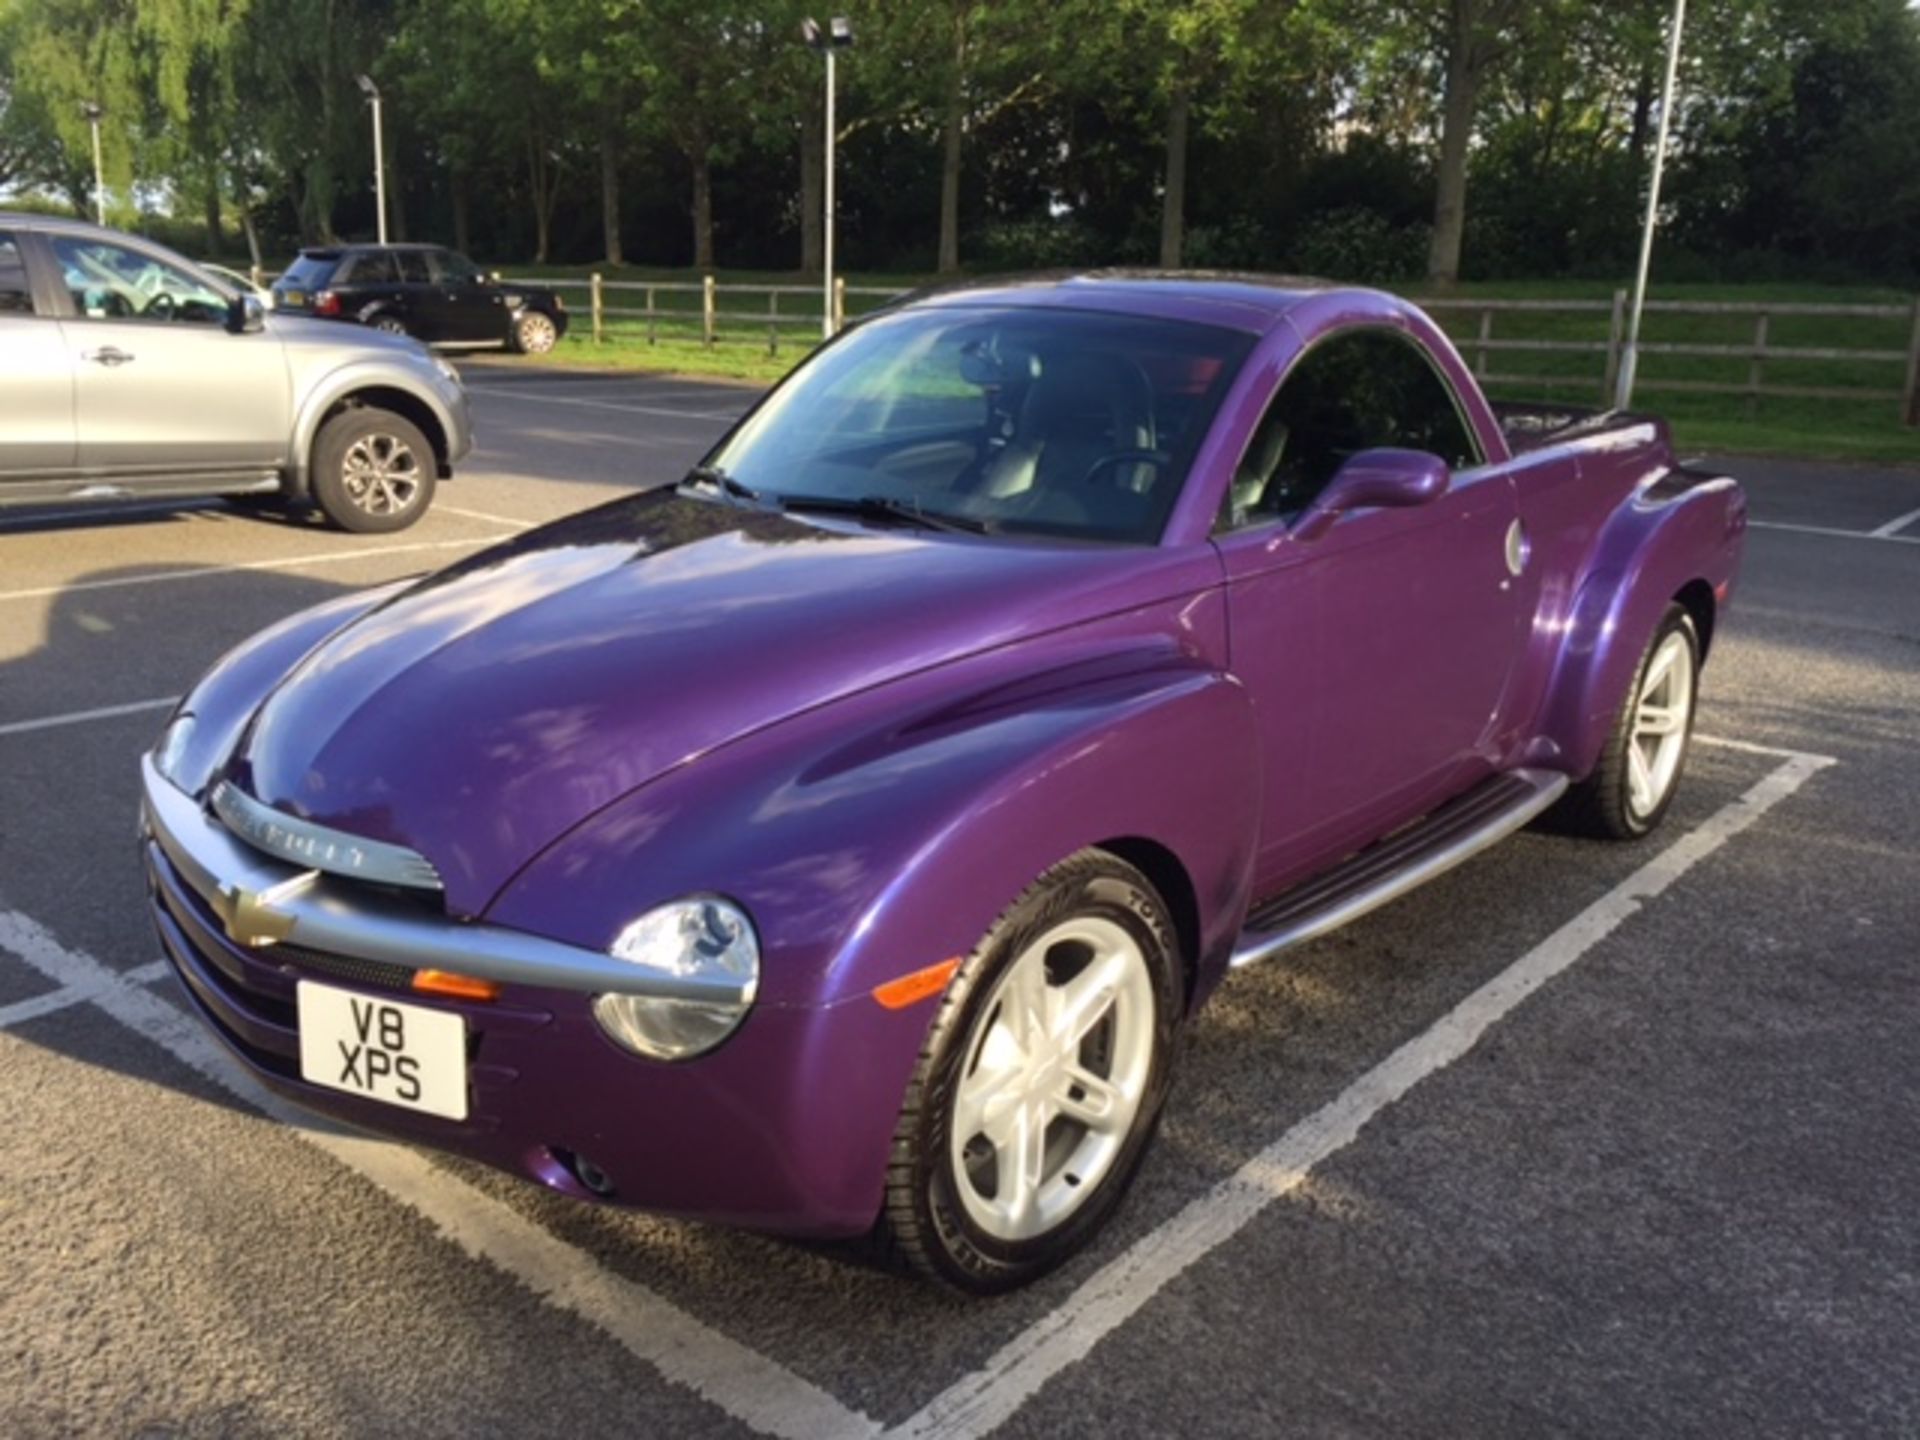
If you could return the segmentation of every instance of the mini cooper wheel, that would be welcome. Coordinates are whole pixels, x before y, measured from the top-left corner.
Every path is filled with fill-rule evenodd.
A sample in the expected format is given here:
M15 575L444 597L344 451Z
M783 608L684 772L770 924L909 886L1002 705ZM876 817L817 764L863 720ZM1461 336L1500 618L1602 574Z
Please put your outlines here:
M1024 1284L1062 1263L1082 1247L1120 1203L1155 1129L1168 1086L1184 990L1178 944L1164 904L1141 872L1105 852L1087 851L1051 869L1006 913L963 965L945 995L913 1077L895 1134L882 1229L904 1257L925 1273L969 1292L993 1293Z
M537 311L526 311L513 322L510 349L525 354L546 354L554 348L559 338L558 328L552 317Z
M408 336L410 332L404 320L398 316L390 313L381 313L368 322L370 328L385 334L397 336Z
M427 511L435 489L437 461L433 449L420 429L402 416L374 407L348 409L325 423L314 445L311 482L314 501L333 524L353 533L383 533L405 529Z
M1636 839L1652 831L1663 818L1677 790L1688 747L1696 707L1700 661L1698 632L1690 613L1677 604L1670 607L1642 657L1594 774L1568 792L1563 813L1571 829L1602 838Z

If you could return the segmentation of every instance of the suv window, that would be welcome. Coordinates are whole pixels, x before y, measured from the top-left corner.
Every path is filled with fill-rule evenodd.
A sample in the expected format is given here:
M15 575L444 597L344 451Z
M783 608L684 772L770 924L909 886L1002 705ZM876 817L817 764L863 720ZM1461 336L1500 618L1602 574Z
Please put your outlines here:
M1348 330L1317 344L1296 363L1272 401L1236 470L1222 528L1234 528L1298 514L1317 496L1347 459L1361 451L1383 446L1435 453L1456 470L1477 466L1482 460L1449 388L1417 343L1389 329Z
M397 283L400 276L391 251L367 251L358 253L347 261L336 283L341 284L372 285Z
M172 321L208 324L224 323L227 313L226 298L187 272L152 256L109 241L55 234L49 237L77 314L82 319Z
M15 239L10 233L0 231L0 314L35 314L35 305L22 254Z
M281 276L281 283L289 287L312 291L325 288L341 258L338 251L302 252Z
M482 278L480 270L463 255L445 250L434 250L429 253L429 260L440 282L450 284L466 284Z
M422 252L415 250L408 250L395 253L402 282L423 284L432 283L425 256Z

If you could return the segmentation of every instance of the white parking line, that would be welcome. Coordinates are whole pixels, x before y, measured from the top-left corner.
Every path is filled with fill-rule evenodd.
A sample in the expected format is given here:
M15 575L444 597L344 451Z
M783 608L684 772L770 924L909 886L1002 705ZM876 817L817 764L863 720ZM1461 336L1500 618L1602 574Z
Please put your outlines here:
M408 1147L324 1127L255 1082L196 1020L88 955L65 947L29 916L0 908L0 946L66 989L80 990L108 1016L276 1121L426 1220L462 1251L490 1263L547 1303L594 1325L670 1382L695 1393L758 1432L794 1440L877 1434L880 1426L776 1362L708 1327L660 1296L603 1268L589 1256L483 1193L445 1173Z
M1353 1142L1368 1123L1422 1082L1466 1055L1491 1028L1542 986L1563 972L1654 898L1835 760L1825 756L1798 753L1664 850L1459 1004L1421 1035L1403 1045L1316 1113L1296 1125L1225 1180L1096 1271L1063 1304L1004 1346L979 1371L954 1384L889 1434L900 1438L982 1436L1008 1420L1052 1378L1090 1353L1100 1340L1141 1310L1164 1286L1234 1236L1273 1202L1300 1188L1315 1167Z
M1920 509L1915 509L1871 531L1872 538L1895 538L1897 533L1916 521L1920 521Z
M1782 532L1789 532L1859 540L1875 540L1909 544L1920 544L1920 536L1903 536L1887 532L1887 526L1873 532L1848 530L1828 527L1750 520L1749 528Z
M71 594L78 592L202 579L221 574L283 570L356 561L374 557L478 547L509 537L501 535L488 535L473 538L381 546L187 570L86 581L0 592L0 602Z
M172 706L178 702L180 696L169 696L34 719L0 724L0 737L30 733L72 725L148 712Z
M102 991L96 986L67 984L41 995L0 1008L0 1031L39 1017L96 999ZM116 983L121 981L139 985L148 984L166 974L166 961L154 961L114 978Z
M434 510L462 517L492 523L515 530L529 529L542 522L519 519L448 505L443 502L435 502Z
M738 419L739 411L700 411L678 410L573 397L540 395L496 386L486 386L484 393L528 402L583 407L650 415L679 420L731 420Z

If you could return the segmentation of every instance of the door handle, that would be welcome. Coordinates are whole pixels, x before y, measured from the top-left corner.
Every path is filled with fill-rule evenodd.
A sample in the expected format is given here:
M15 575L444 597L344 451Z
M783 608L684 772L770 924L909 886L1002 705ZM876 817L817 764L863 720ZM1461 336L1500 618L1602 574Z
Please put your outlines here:
M95 350L83 351L81 356L83 360L110 367L116 367L134 360L135 356L112 346L107 346Z

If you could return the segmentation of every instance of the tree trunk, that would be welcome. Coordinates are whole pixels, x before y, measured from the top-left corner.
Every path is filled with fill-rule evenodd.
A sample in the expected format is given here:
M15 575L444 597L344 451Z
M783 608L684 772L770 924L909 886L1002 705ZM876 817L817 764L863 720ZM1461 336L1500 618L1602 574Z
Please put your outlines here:
M389 148L395 153L385 158L385 182L390 238L397 243L403 243L409 238L406 215L404 178L395 154L403 152L404 146L397 144Z
M603 114L600 140L601 198L603 222L603 245L605 262L610 266L621 266L624 262L621 240L618 146L613 110L609 106Z
M461 169L452 169L449 174L450 198L455 249L464 254L471 254L470 200L466 174Z
M221 253L224 242L222 219L218 163L211 156L204 163L204 186L203 213L207 234L208 256L217 256Z
M1188 136L1191 107L1191 93L1184 81L1177 85L1170 100L1165 141L1164 189L1160 247L1160 265L1165 268L1178 268L1182 262L1184 239L1184 210L1187 168Z
M1454 28L1448 59L1436 201L1428 269L1429 282L1443 288L1456 282L1459 275L1465 215L1468 149L1474 122L1480 78L1476 60L1475 0L1453 0Z
M536 241L534 263L543 264L548 260L550 207L548 202L547 163L538 131L528 130L529 179L536 225Z
M943 274L955 273L959 267L958 229L964 110L963 77L958 57L948 91L943 122L943 148L940 219L937 270Z
M824 120L820 113L809 105L803 117L800 130L801 234L800 269L807 274L819 275L824 263L823 222L824 192Z
M694 267L702 273L709 273L714 265L711 182L711 148L703 136L688 157L692 168L692 214Z
M1643 171L1651 130L1653 108L1656 96L1655 79L1651 65L1643 63L1636 81L1629 145L1633 171L1637 175Z

